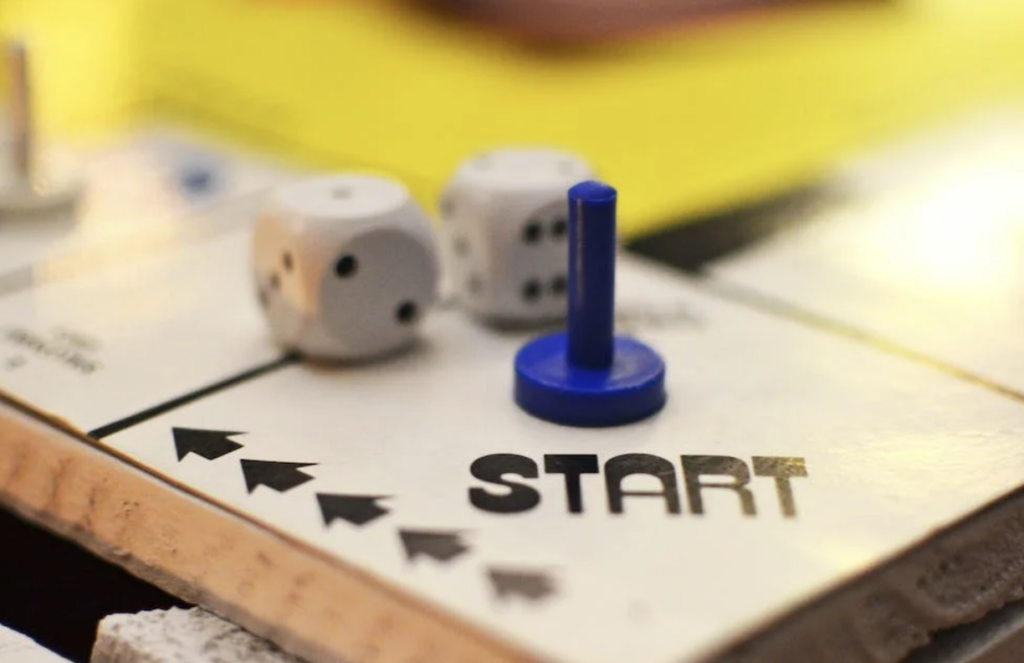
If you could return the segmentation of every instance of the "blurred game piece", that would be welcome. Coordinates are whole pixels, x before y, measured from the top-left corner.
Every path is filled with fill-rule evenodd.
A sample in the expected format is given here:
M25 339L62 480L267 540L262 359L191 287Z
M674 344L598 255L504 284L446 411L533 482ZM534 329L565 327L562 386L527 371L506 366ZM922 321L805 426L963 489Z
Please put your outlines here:
M10 82L9 99L9 137L0 159L0 213L21 213L72 206L78 198L81 190L81 181L67 173L59 172L40 161L35 142L30 61L28 50L23 42L15 40L8 42L6 48L6 65Z
M226 174L231 170L224 158L196 145L163 144L163 155L169 166L175 189L188 199L197 202L214 198L230 190L232 183Z
M306 180L276 189L257 224L253 243L257 293L276 340L284 348L317 359L365 359L395 351L413 343L420 322L435 300L439 271L437 251L429 220L403 186L392 180L364 175L339 175Z
M661 409L666 402L664 361L651 348L631 338L614 336L614 306L616 235L616 190L604 184L588 180L569 190L569 295L567 331L539 338L526 344L515 358L515 400L524 410L542 419L565 425L596 427L623 425L648 417Z
M499 324L523 324L550 322L564 318L566 308L566 255L567 211L564 192L571 186L592 176L591 169L584 161L569 153L544 149L506 149L481 155L463 164L449 183L441 199L440 211L445 227L447 249L454 288L462 305L474 315Z
M183 167L179 174L179 182L182 189L189 194L196 196L204 196L210 193L216 189L218 183L217 174L214 168L207 164L192 164Z

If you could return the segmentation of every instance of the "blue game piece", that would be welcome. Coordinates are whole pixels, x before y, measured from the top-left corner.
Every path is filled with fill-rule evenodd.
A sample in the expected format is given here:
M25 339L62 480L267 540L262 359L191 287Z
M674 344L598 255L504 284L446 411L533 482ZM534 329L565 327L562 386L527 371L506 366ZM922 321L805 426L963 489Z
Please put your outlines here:
M217 176L212 167L205 164L188 164L179 173L179 182L182 188L188 193L192 195L203 195L210 192L217 185Z
M586 181L569 189L569 229L568 315L566 332L541 337L525 344L515 357L515 399L518 405L534 416L559 424L584 427L600 427L622 425L643 419L659 411L666 402L664 361L653 349L634 339L614 336L614 282L616 243L616 189L599 182Z

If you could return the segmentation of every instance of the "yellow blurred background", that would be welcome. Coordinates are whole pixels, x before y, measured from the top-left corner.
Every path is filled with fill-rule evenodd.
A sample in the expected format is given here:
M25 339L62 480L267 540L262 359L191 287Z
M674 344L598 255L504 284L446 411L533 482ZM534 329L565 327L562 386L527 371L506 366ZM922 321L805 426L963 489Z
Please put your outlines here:
M0 31L26 40L33 49L41 127L47 139L97 140L152 122L184 124L222 140L254 147L310 167L382 169L404 179L428 205L458 163L474 152L507 144L540 144L569 148L587 157L622 194L623 231L634 235L691 216L759 200L814 179L845 155L988 105L1014 103L1024 97L1024 3L1019 0L915 0L822 2L745 15L696 27L573 47L545 48L514 41L398 2L272 2L265 0L3 0L0 4Z

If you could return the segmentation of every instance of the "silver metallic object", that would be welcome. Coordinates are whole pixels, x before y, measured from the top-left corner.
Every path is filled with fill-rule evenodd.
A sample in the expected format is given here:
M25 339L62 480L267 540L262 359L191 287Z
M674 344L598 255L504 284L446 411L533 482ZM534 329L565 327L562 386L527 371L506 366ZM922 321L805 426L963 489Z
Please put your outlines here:
M57 179L38 161L35 142L32 82L29 51L21 40L11 40L6 43L5 63L10 87L8 97L9 136L3 157L6 162L0 169L0 213L15 213L51 209L73 205L78 198L81 188L77 180Z

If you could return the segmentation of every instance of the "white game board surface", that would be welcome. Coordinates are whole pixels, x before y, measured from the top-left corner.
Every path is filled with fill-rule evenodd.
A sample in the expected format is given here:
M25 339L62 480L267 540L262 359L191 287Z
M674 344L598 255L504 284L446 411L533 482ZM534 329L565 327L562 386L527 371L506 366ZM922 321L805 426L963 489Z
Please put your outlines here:
M38 644L26 636L0 624L0 663L66 663L65 659Z
M811 602L865 583L869 575L1022 486L1024 401L1015 390L1024 260L1010 261L970 285L980 297L946 298L934 283L910 281L899 269L885 278L857 271L852 239L824 248L832 232L875 238L908 211L868 208L853 222L822 223L734 260L707 279L689 278L623 255L618 278L619 326L661 351L668 366L669 405L655 418L632 426L600 430L569 429L535 420L516 408L511 399L512 357L530 334L481 327L448 303L429 318L419 347L388 362L331 368L311 366L280 355L263 327L248 270L249 225L259 198L238 194L176 218L171 236L158 223L128 243L142 249L121 261L93 245L54 255L0 293L0 391L31 410L91 436L96 447L209 506L364 576L533 661L568 663L685 663L710 660L780 660L736 647ZM970 582L951 571L933 586L929 568L904 595L949 611L884 639L890 614L850 615L851 630L863 625L866 651L842 660L893 661L934 627L968 619L1010 597L1015 576L1003 573L987 595L946 607L940 594ZM903 344L908 351L822 323L836 315ZM246 617L245 591L259 594L262 575L253 572L249 587L231 599L210 595ZM762 292L820 314L800 316L756 303ZM300 652L326 662L353 655L326 646ZM959 327L956 306L984 332L983 343ZM1005 238L1021 237L1024 218L999 230ZM269 635L287 641L288 619ZM951 365L978 371L985 379L948 370ZM877 306L862 293L886 293Z
M1024 335L1024 167L1024 114L1017 110L994 114L854 163L835 178L836 202L827 209L816 211L800 226L714 267L712 272L727 284L735 284L926 356L1024 394L1024 353L1020 352Z

